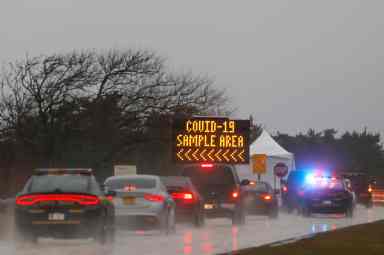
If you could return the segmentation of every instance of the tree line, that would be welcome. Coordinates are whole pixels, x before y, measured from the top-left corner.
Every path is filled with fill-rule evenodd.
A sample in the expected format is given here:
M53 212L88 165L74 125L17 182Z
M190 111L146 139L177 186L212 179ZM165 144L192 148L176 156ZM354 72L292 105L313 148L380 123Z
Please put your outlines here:
M279 144L289 151L295 154L296 168L307 168L313 166L319 165L326 168L342 172L362 172L374 176L380 176L384 175L384 153L379 133L368 132L366 129L362 131L345 132L340 134L334 129L328 129L318 132L313 129L309 129L306 133L300 133L296 135L290 135L278 132L274 137Z
M212 114L219 115L228 115L231 109L224 91L215 88L212 80L204 76L188 73L176 73L169 70L164 59L152 52L141 50L114 50L86 50L32 57L28 56L3 66L0 76L0 162L1 192L14 192L35 167L89 167L94 169L100 179L112 174L112 168L115 163L134 164L148 171L170 171L170 126L173 118Z

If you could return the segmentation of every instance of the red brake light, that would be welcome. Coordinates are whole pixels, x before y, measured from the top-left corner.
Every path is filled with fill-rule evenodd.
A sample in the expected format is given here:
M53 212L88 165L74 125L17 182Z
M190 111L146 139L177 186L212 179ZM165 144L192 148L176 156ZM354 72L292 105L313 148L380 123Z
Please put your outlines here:
M201 167L204 168L212 168L213 166L213 164L201 164Z
M28 195L20 196L16 198L16 204L18 205L25 206L29 206L42 202L54 201L69 202L73 202L77 203L81 205L97 205L100 203L100 199L96 196L92 195L88 195L68 194L37 194L35 195Z
M175 192L171 194L173 198L173 199L177 200L181 200L192 201L194 198L193 194L189 192Z
M237 191L234 191L232 194L232 198L238 198L239 194Z
M287 186L283 186L282 190L284 191L282 192L288 192L288 190Z
M113 201L113 196L106 196L107 200L112 201Z
M146 194L144 195L144 199L145 199L152 202L162 202L166 199L161 195L153 194Z
M370 194L373 190L372 187L369 186L368 191Z

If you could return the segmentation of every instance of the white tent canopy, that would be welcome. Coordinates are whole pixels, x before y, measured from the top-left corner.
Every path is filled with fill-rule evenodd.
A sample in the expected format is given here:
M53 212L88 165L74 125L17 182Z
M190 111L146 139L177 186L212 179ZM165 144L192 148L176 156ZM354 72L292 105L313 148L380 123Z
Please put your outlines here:
M273 186L277 178L275 178L273 171L274 168L277 163L283 163L287 166L289 171L295 169L295 165L294 154L289 152L280 146L271 136L267 131L263 130L262 134L250 145L250 156L258 154L263 154L267 156L267 173L261 176L261 180L267 181ZM247 178L256 179L257 177L253 174L251 169L251 165L244 165L237 167L239 174L241 178ZM279 186L278 182L276 186Z
M270 135L267 131L263 130L262 134L251 144L250 149L250 154L251 156L257 154L264 154L270 157L277 157L289 159L293 159L294 158L293 154L287 151L278 144Z

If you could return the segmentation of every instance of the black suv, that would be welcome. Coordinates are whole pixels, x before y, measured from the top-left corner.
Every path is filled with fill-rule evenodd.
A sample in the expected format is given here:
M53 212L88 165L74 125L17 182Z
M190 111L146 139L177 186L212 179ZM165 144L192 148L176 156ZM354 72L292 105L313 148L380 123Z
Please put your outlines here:
M38 237L71 238L88 237L92 237L102 244L113 241L114 231L114 208L112 202L104 195L90 169L38 169L29 179L21 192L17 195L15 203L15 224L17 239L21 241L25 241L36 242Z
M237 225L241 225L245 223L245 216L246 212L245 205L245 200L247 192L245 186L249 185L249 180L244 180L240 182L238 175L233 165L223 164L195 164L184 166L180 174L183 176L189 177L199 192L203 196L204 202L204 209L207 217L230 217L232 220L232 224Z

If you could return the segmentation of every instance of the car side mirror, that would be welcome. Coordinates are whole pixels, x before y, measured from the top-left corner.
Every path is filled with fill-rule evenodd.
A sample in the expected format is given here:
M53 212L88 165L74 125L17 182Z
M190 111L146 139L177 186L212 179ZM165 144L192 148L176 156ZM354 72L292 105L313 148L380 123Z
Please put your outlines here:
M250 185L250 181L247 179L245 179L241 181L240 185L242 186L246 186Z

